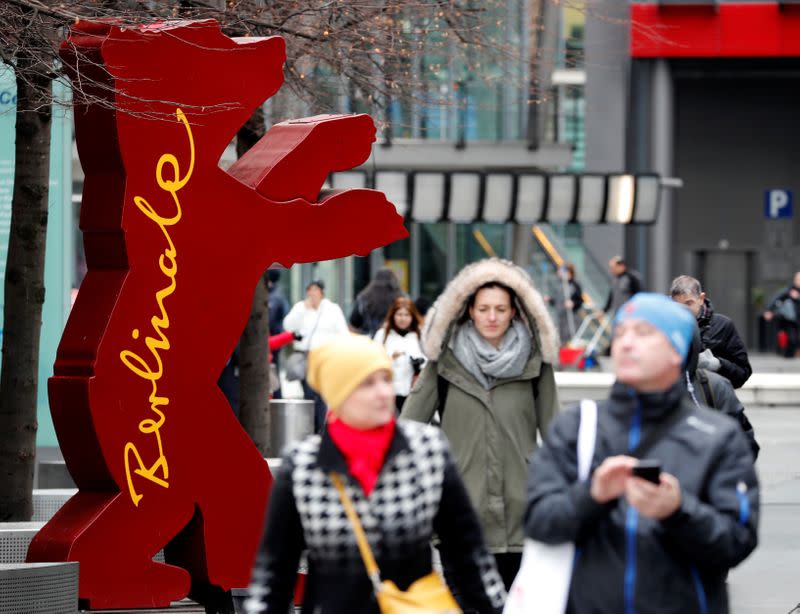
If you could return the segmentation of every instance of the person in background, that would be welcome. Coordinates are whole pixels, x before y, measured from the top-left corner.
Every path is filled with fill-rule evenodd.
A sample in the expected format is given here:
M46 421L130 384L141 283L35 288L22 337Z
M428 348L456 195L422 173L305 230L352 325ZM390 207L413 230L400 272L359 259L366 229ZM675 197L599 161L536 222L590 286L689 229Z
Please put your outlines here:
M553 368L558 352L557 334L543 299L524 270L508 261L492 258L466 266L448 285L428 312L423 330L422 347L429 361L404 404L401 417L428 423L438 413L442 430L450 441L455 459L481 521L489 548L493 553L506 587L510 586L519 568L524 541L521 519L524 511L524 492L529 456L537 446L537 434L543 435L559 408ZM445 577L458 573L444 565Z
M413 302L408 297L397 297L390 308L383 326L375 334L374 339L384 347L392 360L393 379L397 410L400 411L411 389L414 379L420 372L425 362L425 358L421 348L419 336L421 325L421 319Z
M334 337L340 335L349 335L349 330L343 312L339 306L325 297L324 290L324 283L319 280L310 282L307 287L305 299L297 302L283 320L283 325L286 330L300 335L301 339L294 344L294 351L305 353L328 342ZM315 431L319 432L324 422L327 410L324 402L320 395L309 385L307 380L304 376L301 380L305 398L314 401L315 407Z
M685 369L687 390L695 405L716 409L735 420L746 437L754 460L758 457L760 447L756 440L753 427L746 415L744 406L738 398L730 381L717 373L698 367L698 361L702 348L702 343L699 328L695 326Z
M252 575L250 598L245 603L246 613L285 614L290 608L300 556L307 551L308 575L303 601L303 613L380 614L350 522L331 476L337 473L364 527L380 571L380 579L393 581L401 591L433 572L431 540L435 532L443 560L456 571L457 587L465 611L493 614L501 613L506 594L494 563L485 546L479 524L443 433L435 427L395 419L392 363L382 345L361 335L337 338L309 352L308 381L322 396L332 411L322 433L291 445L285 454L271 491L265 530Z
M391 269L383 267L377 271L374 278L356 297L349 320L350 325L354 331L372 337L384 322L387 313L394 300L402 294L397 277Z
M268 291L268 302L269 334L271 338L284 333L283 321L289 311L289 303L279 283L281 274L280 269L268 269L266 275L266 280ZM281 356L280 347L274 349L270 348L271 352L271 357L270 362L274 367L270 372L280 373L280 360ZM272 398L279 399L282 397L279 378L277 382L270 385L273 392Z
M598 403L595 446L588 481L578 481L576 448L581 415L578 407L568 408L557 417L543 444L531 461L525 526L528 537L549 544L574 542L576 549L567 612L606 614L653 612L726 614L729 610L725 578L728 570L743 561L756 548L759 516L759 486L748 444L738 424L720 412L696 406L686 393L683 371L695 323L690 312L664 295L639 293L617 310L611 350L616 379L608 399ZM653 481L637 476L637 459L658 460Z
M293 342L302 340L302 336L298 333L293 333L290 331L286 331L268 337L268 356L270 385L269 387L271 399L278 399L282 397L275 395L280 393L280 376L277 365L274 359L281 348Z
M557 271L559 289L556 297L546 297L547 303L555 305L558 316L559 331L562 342L567 342L575 334L578 323L578 313L583 305L583 292L581 287L575 279L575 266L571 263L563 263Z
M239 345L238 342L222 371L218 380L218 385L228 401L235 416L238 418L240 406L239 365Z
M687 275L683 275L673 279L669 292L673 300L688 307L696 319L700 330L702 347L697 367L718 373L729 380L734 388L739 388L745 383L752 373L746 348L731 319L722 314L715 312L713 306L702 290L700 282L696 279Z
M608 268L612 278L608 298L603 308L597 314L607 313L613 317L621 305L639 292L644 291L642 280L638 272L628 267L626 262L621 256L617 255L610 259L608 264Z
M795 356L800 342L799 324L800 320L800 271L794 274L793 281L790 286L782 290L772 298L763 316L767 322L776 317L779 330L785 340L783 347L784 357L791 358Z
M283 321L290 309L288 301L280 284L281 270L277 269L268 269L267 274L267 286L269 294L268 304L269 316L269 334L273 336L284 332L284 328Z
M414 304L418 312L423 323L428 311L431 306L431 302L427 297L421 296L414 300Z

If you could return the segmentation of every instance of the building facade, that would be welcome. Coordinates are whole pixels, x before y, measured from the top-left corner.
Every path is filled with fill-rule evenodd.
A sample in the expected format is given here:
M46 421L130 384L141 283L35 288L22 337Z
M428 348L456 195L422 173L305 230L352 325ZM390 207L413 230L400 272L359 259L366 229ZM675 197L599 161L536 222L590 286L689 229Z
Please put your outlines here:
M595 229L588 232L587 241L600 260L620 251L644 273L651 290L666 292L672 277L684 273L699 277L718 310L731 316L748 343L768 345L760 314L773 292L790 282L793 272L800 269L800 235L792 210L793 195L798 191L796 166L800 163L800 124L795 113L800 65L800 9L793 3L706 2L702 0L623 3L617 0L602 0L594 10L605 18L589 19L586 30L587 95L587 165L602 171L604 167L625 168L633 172L650 171L682 180L681 189L663 193L658 221L653 227Z
M557 180L552 189L543 174L582 171L583 120L582 12L541 0L508 0L491 4L493 13L482 18L488 30L481 35L498 46L494 51L451 52L433 27L409 69L416 72L418 89L390 101L385 108L373 106L334 75L309 72L309 77L321 80L329 111L371 113L379 128L372 158L357 172L333 175L329 188L368 187L384 191L405 216L411 237L368 255L297 266L283 276L283 286L292 300L299 300L307 283L318 278L325 281L329 297L349 312L353 299L382 265L395 269L403 287L413 298L435 299L455 273L467 263L489 256L507 257L530 269L547 259L536 249L531 223L552 219L562 226L576 216L579 185ZM321 111L284 89L263 105L268 126L287 118L311 115ZM76 157L74 166L76 214L82 189L82 173ZM565 184L564 206L547 205L550 195L558 193L560 184ZM235 160L235 148L230 146L220 162L223 166ZM75 282L78 286L84 269L79 249Z

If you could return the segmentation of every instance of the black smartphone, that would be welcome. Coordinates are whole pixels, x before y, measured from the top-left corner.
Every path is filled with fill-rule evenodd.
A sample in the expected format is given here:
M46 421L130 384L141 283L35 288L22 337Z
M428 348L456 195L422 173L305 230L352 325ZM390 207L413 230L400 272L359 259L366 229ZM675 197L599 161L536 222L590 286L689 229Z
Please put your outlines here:
M657 460L641 460L632 468L632 474L637 477L641 478L657 485L660 484L661 463Z

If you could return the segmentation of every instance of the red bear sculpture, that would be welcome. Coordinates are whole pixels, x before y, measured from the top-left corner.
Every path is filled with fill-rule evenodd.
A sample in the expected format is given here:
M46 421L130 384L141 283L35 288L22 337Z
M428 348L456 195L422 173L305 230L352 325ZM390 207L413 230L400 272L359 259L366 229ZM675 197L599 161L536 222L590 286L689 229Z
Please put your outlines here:
M90 608L161 607L188 594L247 585L261 531L271 478L266 464L237 422L216 381L248 318L254 287L270 263L293 264L360 254L407 236L400 217L381 193L369 190L319 193L329 173L358 166L368 158L376 131L369 116L324 116L280 123L227 172L219 167L221 154L254 109L281 87L285 54L282 38L232 39L222 34L216 21L125 27L104 23L77 23L61 50L72 80L81 80L87 98L75 101L77 145L85 175L81 220L88 271L60 344L49 391L52 414L64 458L79 490L39 533L27 552L29 561L80 561L80 600ZM167 564L152 561L163 547Z

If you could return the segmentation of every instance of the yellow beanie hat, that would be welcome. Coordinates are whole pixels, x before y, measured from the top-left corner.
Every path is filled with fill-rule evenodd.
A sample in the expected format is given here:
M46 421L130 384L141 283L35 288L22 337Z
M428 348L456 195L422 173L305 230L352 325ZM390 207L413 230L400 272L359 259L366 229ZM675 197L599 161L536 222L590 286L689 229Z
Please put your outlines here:
M307 366L307 381L322 397L329 408L335 409L373 372L386 369L391 375L392 363L384 347L377 342L363 335L342 335L309 352Z

